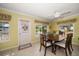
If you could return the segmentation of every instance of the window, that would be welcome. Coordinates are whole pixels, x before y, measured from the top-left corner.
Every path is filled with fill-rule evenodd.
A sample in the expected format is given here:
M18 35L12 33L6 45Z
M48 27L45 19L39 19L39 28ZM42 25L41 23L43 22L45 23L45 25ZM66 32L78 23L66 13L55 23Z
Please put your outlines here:
M10 26L8 22L0 22L0 42L4 42L8 40L9 40L9 28Z
M71 31L72 33L74 28L72 27L74 27L73 24L63 24L59 26L59 30L61 31L65 31L67 28L68 33L69 32Z
M66 33L67 35L68 32L72 32L73 34L73 38L74 36L74 24L63 24L59 25L59 31L62 32Z
M47 26L45 25L36 25L36 35L39 34L44 33L42 32L47 32Z

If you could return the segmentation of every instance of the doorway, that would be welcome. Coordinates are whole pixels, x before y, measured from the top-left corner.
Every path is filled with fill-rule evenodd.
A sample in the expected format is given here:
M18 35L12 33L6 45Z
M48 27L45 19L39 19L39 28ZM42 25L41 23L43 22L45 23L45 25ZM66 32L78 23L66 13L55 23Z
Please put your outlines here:
M19 49L23 49L31 46L31 22L26 20L22 20L22 19L18 21L18 39L19 43L18 41L19 45Z

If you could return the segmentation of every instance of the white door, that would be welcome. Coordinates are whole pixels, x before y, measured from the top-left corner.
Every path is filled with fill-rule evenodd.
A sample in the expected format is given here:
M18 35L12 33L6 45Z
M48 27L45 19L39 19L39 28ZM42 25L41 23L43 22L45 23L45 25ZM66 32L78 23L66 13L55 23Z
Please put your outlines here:
M19 46L25 45L29 43L31 43L31 22L26 20L19 20L18 25L19 36L18 40L19 38Z

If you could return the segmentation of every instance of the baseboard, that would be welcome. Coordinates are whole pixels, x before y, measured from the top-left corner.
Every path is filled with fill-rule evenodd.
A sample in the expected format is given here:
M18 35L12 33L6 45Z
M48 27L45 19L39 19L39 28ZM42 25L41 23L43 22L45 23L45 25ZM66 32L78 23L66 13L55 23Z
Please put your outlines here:
M0 51L9 50L7 49L17 48L19 46L12 46L14 47L9 47L4 49L0 49Z

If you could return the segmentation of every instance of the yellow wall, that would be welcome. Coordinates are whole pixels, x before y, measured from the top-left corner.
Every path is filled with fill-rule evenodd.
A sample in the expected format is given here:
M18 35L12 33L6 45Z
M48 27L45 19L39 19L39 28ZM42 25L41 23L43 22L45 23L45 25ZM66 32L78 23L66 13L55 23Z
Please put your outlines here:
M3 13L8 14L12 16L11 21L9 21L10 25L10 33L9 31L10 35L10 40L8 42L0 43L0 50L12 47L18 46L18 22L19 18L23 18L24 20L28 20L29 18L29 22L30 21L32 25L30 26L32 27L31 31L32 35L32 43L35 42L35 22L34 21L36 18L29 16L24 14L24 15L20 13L15 13L6 9L3 8L3 10L1 7L0 12L1 13ZM37 18L39 20L43 20L45 19Z
M68 17L56 20L52 21L49 26L51 26L50 30L51 32L56 31L58 31L58 26L57 22L66 21L70 19L74 19L74 18L78 20L76 22L72 22L60 23L61 24L66 24L70 23L68 24L73 23L74 25L74 33L73 44L78 45L79 45L79 39L78 41L79 35L79 16L74 16L72 17Z

